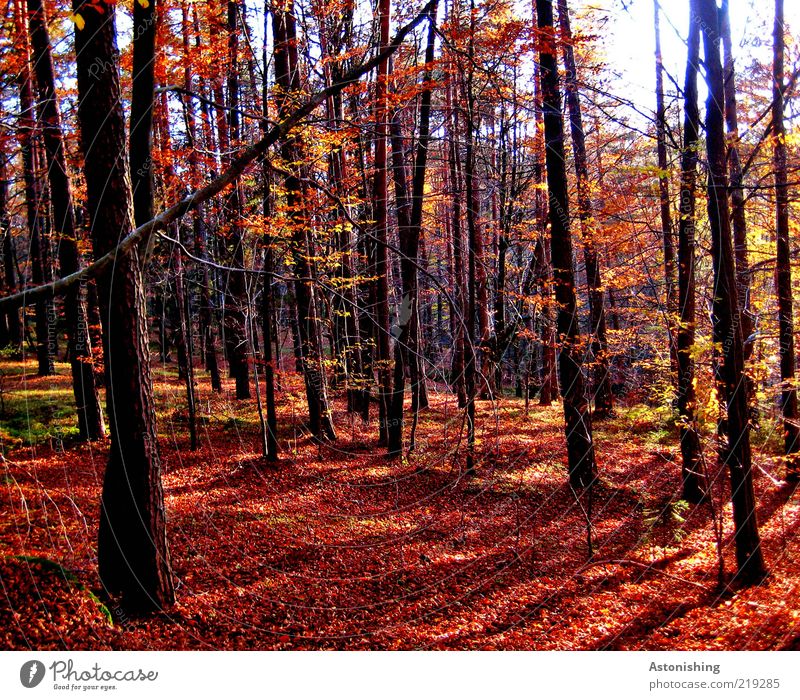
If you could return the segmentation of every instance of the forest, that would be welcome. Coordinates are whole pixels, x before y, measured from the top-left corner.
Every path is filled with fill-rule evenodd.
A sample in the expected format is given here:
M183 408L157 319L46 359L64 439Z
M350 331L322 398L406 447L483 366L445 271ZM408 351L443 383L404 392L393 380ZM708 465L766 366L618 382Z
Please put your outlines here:
M364 650L800 650L800 447L795 310L800 240L800 7L783 0L263 0L7 0L0 9L0 648L11 650L359 649Z

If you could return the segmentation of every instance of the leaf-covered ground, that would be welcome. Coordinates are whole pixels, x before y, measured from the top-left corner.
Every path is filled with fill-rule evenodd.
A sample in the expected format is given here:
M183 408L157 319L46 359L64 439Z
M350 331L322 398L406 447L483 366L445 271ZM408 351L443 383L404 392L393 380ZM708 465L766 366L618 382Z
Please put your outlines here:
M5 457L0 497L0 647L54 649L763 649L800 648L800 496L780 481L781 465L758 438L756 482L764 548L772 575L762 585L744 590L720 586L714 521L722 523L721 547L727 573L734 568L729 507L724 507L727 479L714 468L716 504L690 508L678 499L679 464L673 433L659 411L634 407L595 427L601 482L593 495L590 512L593 555L588 556L586 498L579 503L565 482L565 456L559 406L525 409L519 399L479 403L479 457L475 476L463 474L462 418L451 396L431 390L431 407L421 417L416 452L407 460L387 460L375 443L375 430L348 416L337 400L338 442L315 446L303 432L303 395L297 379L286 377L280 394L283 458L273 469L259 463L255 402L242 405L201 388L201 450L190 452L181 384L171 368L157 370L157 392L171 556L178 585L176 607L160 615L133 619L102 594L96 572L96 533L107 442L76 446L56 419L69 395L66 368L60 364L58 377L40 379L24 374L32 365L4 362L0 427ZM19 411L31 417L27 436Z

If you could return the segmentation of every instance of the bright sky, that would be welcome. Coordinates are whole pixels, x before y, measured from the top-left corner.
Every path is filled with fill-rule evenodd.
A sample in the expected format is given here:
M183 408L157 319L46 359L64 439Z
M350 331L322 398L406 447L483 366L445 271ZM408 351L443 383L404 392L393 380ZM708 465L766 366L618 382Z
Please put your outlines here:
M609 15L610 19L606 26L609 38L605 48L610 66L619 71L620 79L614 84L614 91L619 93L651 111L655 109L654 85L655 80L653 12L653 0L571 0L572 14L580 17L585 11L598 18ZM738 71L743 71L755 51L768 66L772 60L772 32L774 17L774 3L770 0L729 0L734 54ZM661 41L665 70L682 86L686 60L686 39L689 19L689 0L661 0ZM790 50L796 52L798 47L790 37L796 37L800 26L800 2L796 0L785 0L785 22L791 30L786 42L795 44ZM675 88L667 78L664 90L669 94L675 94ZM703 100L704 85L701 79L699 86ZM787 73L791 64L787 56ZM580 28L579 22L575 21L575 27Z

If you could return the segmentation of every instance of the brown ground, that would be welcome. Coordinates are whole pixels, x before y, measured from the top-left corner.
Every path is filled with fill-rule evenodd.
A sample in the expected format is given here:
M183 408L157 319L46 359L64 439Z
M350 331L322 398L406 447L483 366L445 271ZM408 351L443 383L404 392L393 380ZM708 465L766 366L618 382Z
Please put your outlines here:
M594 556L589 560L584 513L565 483L565 458L558 405L524 414L520 400L479 404L480 438L477 476L464 477L459 442L460 417L450 396L432 394L432 408L421 417L418 451L408 460L388 461L375 443L375 426L365 429L336 406L337 443L317 447L302 434L303 401L299 383L290 378L280 397L284 459L271 470L259 464L254 402L245 406L203 393L202 449L189 452L180 385L171 372L160 372L157 387L170 546L178 586L176 607L160 615L132 620L101 595L96 570L96 536L106 443L80 446L55 442L7 449L0 498L0 649L256 649L295 648L441 649L800 649L800 496L778 481L779 460L758 452L756 482L764 548L772 576L759 587L725 590L718 585L717 550L710 506L687 510L675 504L679 470L673 441L654 442L654 425L626 413L598 428L596 442L602 479L592 503ZM57 378L35 379L7 372L2 386L7 400L23 391L69 388L63 365ZM726 572L733 570L730 508L721 509ZM724 502L726 479L718 474L716 506Z

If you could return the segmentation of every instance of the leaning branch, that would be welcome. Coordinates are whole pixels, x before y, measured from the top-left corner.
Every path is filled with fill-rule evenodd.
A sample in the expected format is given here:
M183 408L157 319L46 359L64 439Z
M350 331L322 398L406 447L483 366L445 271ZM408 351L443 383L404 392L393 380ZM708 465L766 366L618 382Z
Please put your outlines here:
M398 31L391 43L363 64L345 74L340 81L314 94L291 114L275 125L258 141L244 148L224 173L171 206L149 221L137 228L114 248L86 268L47 284L26 289L11 295L0 297L0 309L31 304L42 299L62 294L73 285L97 276L114 263L118 256L124 255L142 242L145 249L150 237L157 231L165 230L170 224L223 190L245 171L247 167L265 153L268 148L282 139L327 99L353 84L396 51L409 33L427 17L438 0L429 0L419 13Z

